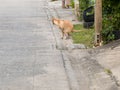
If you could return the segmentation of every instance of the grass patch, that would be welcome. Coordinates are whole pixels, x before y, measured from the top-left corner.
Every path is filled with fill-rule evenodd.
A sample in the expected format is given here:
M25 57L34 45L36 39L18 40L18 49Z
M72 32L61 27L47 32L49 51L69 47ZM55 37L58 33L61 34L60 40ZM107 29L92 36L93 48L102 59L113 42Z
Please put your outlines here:
M112 75L112 71L109 69L105 69L105 72L110 75Z
M72 33L72 36L73 42L79 44L80 43L86 45L88 47L92 47L93 46L94 36L94 28L86 29L82 27L84 26L80 24L76 24L75 26L74 24L74 29L77 30L83 30L79 32L76 32Z

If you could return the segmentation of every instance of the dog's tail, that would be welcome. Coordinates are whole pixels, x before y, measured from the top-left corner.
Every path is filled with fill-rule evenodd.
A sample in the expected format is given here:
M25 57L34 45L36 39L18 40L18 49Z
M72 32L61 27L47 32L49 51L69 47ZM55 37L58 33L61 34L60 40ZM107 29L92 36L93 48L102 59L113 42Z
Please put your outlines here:
M74 30L71 32L80 32L84 30L82 30Z

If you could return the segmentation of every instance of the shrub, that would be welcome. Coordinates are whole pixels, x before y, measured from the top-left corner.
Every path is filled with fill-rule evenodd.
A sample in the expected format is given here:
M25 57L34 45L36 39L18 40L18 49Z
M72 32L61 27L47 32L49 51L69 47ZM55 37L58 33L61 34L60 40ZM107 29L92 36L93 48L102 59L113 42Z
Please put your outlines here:
M79 0L79 4L80 12L80 20L83 20L83 11L89 7L94 5L95 1L96 0Z
M75 7L74 4L75 6L74 0L71 0L71 5L70 5L73 9Z
M103 25L102 29L103 27L102 33L103 41L106 43L108 43L114 40L115 38L115 36L113 32L116 30L120 30L120 3L119 5L120 1L118 0L103 0Z

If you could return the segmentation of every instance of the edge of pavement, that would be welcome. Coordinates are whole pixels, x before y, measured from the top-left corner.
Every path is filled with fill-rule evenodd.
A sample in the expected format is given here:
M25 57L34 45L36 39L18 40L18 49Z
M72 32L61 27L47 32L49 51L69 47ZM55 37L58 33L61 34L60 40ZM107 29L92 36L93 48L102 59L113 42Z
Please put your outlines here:
M67 40L62 40L60 36L61 36L61 32L58 28L57 26L53 26L52 22L51 22L50 23L51 27L53 31L53 35L55 36L56 42L56 47L59 51L60 50L62 58L63 58L63 63L65 70L68 80L68 85L69 83L70 90L80 90L77 80L76 76L72 68L71 63L65 53L66 50L70 50L71 51L73 47L70 46L73 46L72 39L69 39L69 41ZM48 17L50 21L51 21L51 20L52 16L57 17L58 17L58 12L57 14L55 9L56 7L54 5L57 5L55 4L49 7L51 7L52 8L47 8ZM56 0L57 3L60 4L56 6L59 7L61 7L61 4L58 3L62 2L60 1L57 2ZM48 1L48 4L52 3ZM60 8L59 8L57 9L62 9Z

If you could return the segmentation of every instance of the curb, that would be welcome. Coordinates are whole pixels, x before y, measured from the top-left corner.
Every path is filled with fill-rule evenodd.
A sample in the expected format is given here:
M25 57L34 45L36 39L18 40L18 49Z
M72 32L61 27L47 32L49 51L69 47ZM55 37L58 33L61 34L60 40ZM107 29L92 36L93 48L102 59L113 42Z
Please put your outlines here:
M80 90L80 88L75 74L71 65L71 63L68 58L64 51L61 51L61 52L63 59L64 67L68 78L70 90Z
M59 29L55 26L54 25L54 28L52 23L50 23L52 30L53 28L53 33L56 41L56 47L59 51L60 50L62 58L63 58L62 61L63 59L63 63L65 70L68 80L68 85L69 83L70 90L80 90L79 87L78 82L73 69L72 68L71 63L68 58L66 54L65 55L65 50L70 50L75 49L75 47L72 43L72 40L71 39L67 40L62 40L60 37L60 33L61 33ZM59 17L58 14L56 14L54 10L56 9L51 8L53 9L51 9L48 11L47 11L51 17L52 16L55 15L53 16ZM52 15L50 15L51 13ZM50 17L49 18L50 20Z

